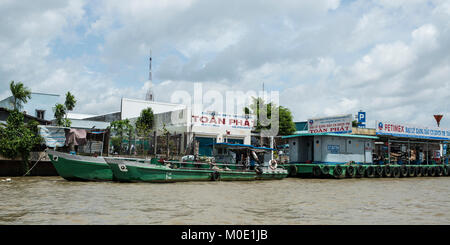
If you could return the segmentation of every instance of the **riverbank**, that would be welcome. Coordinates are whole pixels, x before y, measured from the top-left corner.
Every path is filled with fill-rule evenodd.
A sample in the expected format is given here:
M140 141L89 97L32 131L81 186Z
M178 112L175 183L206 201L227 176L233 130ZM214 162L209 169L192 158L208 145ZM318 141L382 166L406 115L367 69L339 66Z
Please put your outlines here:
M39 161L34 168L30 171L29 176L58 176L56 170L45 152L31 152L30 156L29 165L29 169L38 161ZM0 156L0 177L13 177L22 176L26 173L22 167L23 163L21 158L14 159L10 159Z

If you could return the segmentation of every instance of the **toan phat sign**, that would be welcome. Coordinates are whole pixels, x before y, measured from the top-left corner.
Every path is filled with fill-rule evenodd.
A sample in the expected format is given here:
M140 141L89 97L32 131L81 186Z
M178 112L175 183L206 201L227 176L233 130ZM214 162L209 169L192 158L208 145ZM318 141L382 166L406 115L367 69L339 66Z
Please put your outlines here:
M254 121L253 116L249 115L231 115L219 113L208 113L204 112L200 115L192 115L192 124L196 126L214 127L221 128L244 129L251 130L254 125Z
M353 115L349 114L348 115L336 116L311 119L308 120L308 132L311 133L351 133L352 131L352 116Z

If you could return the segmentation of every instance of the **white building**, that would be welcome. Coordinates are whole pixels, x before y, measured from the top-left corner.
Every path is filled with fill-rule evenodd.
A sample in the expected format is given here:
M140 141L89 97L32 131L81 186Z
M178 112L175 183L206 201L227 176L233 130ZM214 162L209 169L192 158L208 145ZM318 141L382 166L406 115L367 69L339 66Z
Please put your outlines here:
M186 147L193 142L197 141L199 145L199 155L210 155L212 151L212 144L224 142L232 143L251 144L251 131L254 124L254 120L252 116L244 115L229 115L224 113L212 112L208 112L194 113L191 108L181 104L175 104L123 98L121 102L121 119L129 119L133 122L139 117L142 110L151 107L155 116L155 127L158 135L162 134L163 127L171 133L184 134L182 148Z

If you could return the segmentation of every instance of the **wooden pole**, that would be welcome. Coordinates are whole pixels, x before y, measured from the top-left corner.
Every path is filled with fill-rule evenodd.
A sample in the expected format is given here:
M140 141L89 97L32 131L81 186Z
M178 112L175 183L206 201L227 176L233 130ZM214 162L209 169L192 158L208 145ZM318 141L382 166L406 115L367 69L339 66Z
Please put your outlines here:
M154 154L156 158L157 152L157 138L156 129L154 132Z

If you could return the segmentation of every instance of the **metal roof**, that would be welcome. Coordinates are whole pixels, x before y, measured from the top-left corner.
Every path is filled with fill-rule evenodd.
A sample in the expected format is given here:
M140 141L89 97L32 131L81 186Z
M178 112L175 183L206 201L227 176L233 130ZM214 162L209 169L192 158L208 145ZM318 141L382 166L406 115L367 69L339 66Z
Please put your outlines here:
M291 135L281 137L283 138L292 138L297 137L316 136L330 136L343 137L360 138L375 139L379 139L379 137L375 136L359 135L347 134L329 133L302 133L300 134Z

